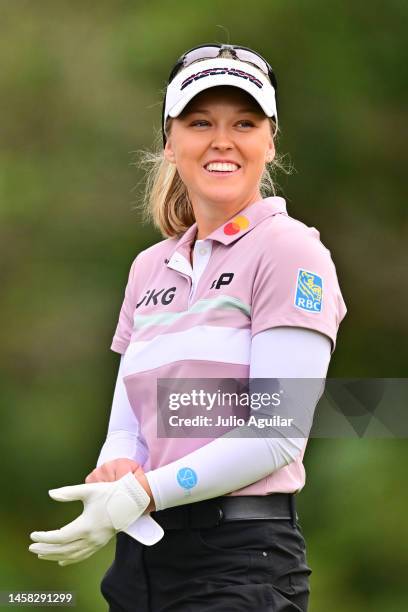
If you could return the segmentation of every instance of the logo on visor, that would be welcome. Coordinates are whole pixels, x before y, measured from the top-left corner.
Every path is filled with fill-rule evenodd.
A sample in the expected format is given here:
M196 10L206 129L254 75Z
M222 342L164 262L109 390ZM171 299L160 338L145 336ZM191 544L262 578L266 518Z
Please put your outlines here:
M242 78L249 81L261 89L263 88L263 83L257 78L253 75L245 71L241 70L231 67L216 67L203 70L198 72L191 75L182 82L180 88L181 91L193 82L200 79L211 76L224 75L228 75L237 77Z
M177 473L177 480L179 485L183 488L188 490L192 488L197 485L198 479L196 473L193 469L186 467L180 469Z
M237 233L242 230L246 229L249 225L249 221L247 217L241 215L236 217L229 222L224 226L224 233L227 235L233 235Z
M295 301L295 306L304 310L315 313L321 312L322 302L322 293L323 289L322 284L322 278L316 274L299 268L298 272Z

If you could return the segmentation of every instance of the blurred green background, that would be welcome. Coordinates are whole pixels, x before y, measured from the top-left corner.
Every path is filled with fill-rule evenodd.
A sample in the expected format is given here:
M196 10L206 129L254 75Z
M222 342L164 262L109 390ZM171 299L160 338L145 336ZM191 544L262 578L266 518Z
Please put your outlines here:
M348 313L341 326L328 376L373 377L405 377L407 369L407 224L406 205L407 129L406 31L408 4L397 0L384 2L256 0L252 2L130 1L0 1L0 236L2 252L1 451L3 458L1 477L0 590L76 590L79 611L90 612L107 609L98 587L114 556L113 542L85 562L63 568L27 552L31 530L59 528L82 510L80 502L61 504L48 498L48 489L81 482L93 468L106 432L119 357L109 349L131 263L138 252L162 238L154 229L142 225L135 207L140 200L143 175L136 166L136 150L150 148L160 124L162 92L172 64L185 49L206 42L228 42L253 47L268 58L277 73L279 87L280 151L287 154L296 172L278 176L279 194L286 198L289 214L320 230L321 240L332 252ZM407 445L404 439L314 440L309 441L305 462L308 482L297 501L312 568L310 611L405 612L408 606Z

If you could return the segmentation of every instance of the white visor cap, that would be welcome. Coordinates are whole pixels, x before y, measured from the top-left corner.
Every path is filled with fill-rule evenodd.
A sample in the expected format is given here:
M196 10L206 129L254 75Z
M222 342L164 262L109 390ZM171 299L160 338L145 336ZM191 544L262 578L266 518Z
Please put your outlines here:
M278 125L275 90L267 75L258 68L249 63L234 59L218 57L195 62L180 71L167 87L163 130L167 117L177 117L193 97L208 88L221 85L228 85L237 87L249 93L259 104L268 117L275 117L276 129Z

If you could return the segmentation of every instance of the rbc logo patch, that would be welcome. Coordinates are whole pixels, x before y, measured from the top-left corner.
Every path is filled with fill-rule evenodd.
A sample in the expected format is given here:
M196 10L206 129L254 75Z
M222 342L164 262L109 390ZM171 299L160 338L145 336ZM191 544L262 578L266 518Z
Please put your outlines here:
M299 268L298 273L295 302L295 306L304 310L315 313L321 312L323 287L322 286L322 278L316 274Z
M186 467L180 469L177 473L177 480L179 485L183 488L188 490L194 487L197 483L198 479L196 473L193 469Z

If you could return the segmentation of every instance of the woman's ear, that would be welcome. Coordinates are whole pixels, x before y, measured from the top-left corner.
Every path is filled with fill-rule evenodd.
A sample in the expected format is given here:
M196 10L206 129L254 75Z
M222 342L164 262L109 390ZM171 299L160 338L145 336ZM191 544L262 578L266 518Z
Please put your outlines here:
M175 157L173 149L172 148L171 139L170 137L166 140L166 144L164 150L164 156L166 160L170 163L176 164L175 163Z
M273 138L271 137L269 141L268 150L267 148L266 155L266 162L268 163L272 162L275 156L275 148Z

